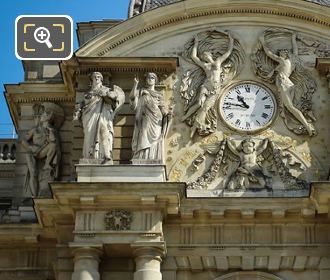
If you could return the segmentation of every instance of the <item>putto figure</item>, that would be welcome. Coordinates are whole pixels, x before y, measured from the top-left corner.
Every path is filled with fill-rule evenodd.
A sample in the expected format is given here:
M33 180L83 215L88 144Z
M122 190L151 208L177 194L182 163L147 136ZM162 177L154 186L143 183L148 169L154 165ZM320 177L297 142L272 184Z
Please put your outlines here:
M111 89L103 85L103 77L101 73L97 72L93 72L91 75L91 81L92 83L91 88L84 96L84 101L76 106L76 112L74 118L75 120L82 119L84 134L83 159L93 163L106 164L113 164L113 158L112 154L114 133L113 126L113 121L116 114L124 103L125 99L125 95L122 89L115 85Z
M55 104L51 103L43 103L39 108L36 119L36 126L27 133L26 139L22 141L22 145L26 152L27 163L28 171L26 183L33 197L44 196L50 195L50 192L48 188L48 181L51 181L57 178L59 174L59 165L61 158L60 142L57 129L59 129L64 119L64 112L62 108ZM45 181L43 185L42 181Z
M183 56L186 60L193 62L195 66L184 74L180 91L182 96L185 101L185 112L182 120L191 126L191 138L196 132L203 136L210 134L216 129L216 124L217 120L214 105L221 92L222 87L230 81L235 74L239 71L238 69L244 60L244 53L237 40L235 40L229 32L213 30L198 34L194 37L193 42L189 41L186 45L186 49Z
M258 187L253 187L256 189L263 189L267 188L267 177L264 173L262 168L257 161L257 157L262 154L267 147L268 143L268 139L264 139L258 147L252 139L248 138L242 141L239 147L235 147L235 146L229 139L227 142L228 147L235 155L239 157L239 165L235 171L233 172L227 185L227 189L232 191L239 190L244 190L248 189L251 183L257 184Z
M304 67L298 55L298 51L297 38L296 34L287 30L267 30L259 39L261 47L251 59L254 60L256 72L260 77L270 82L274 82L280 95L280 103L281 114L287 127L297 134L308 134L310 137L316 135L316 130L312 123L316 120L312 110L312 96L316 90L316 83L309 72ZM277 47L278 51L273 51L265 42L266 37L272 44L271 40L277 37L283 41L284 48L280 49ZM287 45L283 38L287 39L289 35L291 47ZM279 46L278 41L276 45Z
M135 77L133 89L130 94L130 102L132 109L136 112L135 119L135 124L132 142L133 157L131 162L136 163L142 162L147 163L164 163L164 140L171 117L171 111L169 114L165 108L163 93L155 90L155 86L158 80L156 73L147 73L145 76L145 86L138 89L139 80Z

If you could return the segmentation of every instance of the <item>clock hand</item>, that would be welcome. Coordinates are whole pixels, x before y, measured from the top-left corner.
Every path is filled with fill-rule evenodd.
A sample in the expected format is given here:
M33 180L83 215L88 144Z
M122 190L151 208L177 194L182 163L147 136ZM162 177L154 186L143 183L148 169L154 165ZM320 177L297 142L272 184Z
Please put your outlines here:
M244 97L237 95L237 99L239 102L243 102L241 103L243 104L245 108L249 108L249 105L244 101Z
M228 105L241 107L244 108L249 108L241 104L226 102L224 102L224 105Z

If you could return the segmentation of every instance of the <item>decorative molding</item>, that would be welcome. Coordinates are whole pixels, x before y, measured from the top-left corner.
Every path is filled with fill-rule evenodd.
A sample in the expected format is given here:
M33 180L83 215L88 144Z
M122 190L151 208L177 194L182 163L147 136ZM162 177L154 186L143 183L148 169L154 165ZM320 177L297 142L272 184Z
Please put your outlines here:
M136 16L142 13L152 9L171 4L182 1L183 0L131 0L129 8L129 11L128 16L131 17ZM326 6L330 7L330 1L328 0L303 0L305 1L313 3L324 6Z
M261 254L246 247L247 251L238 248L239 254L233 254L233 248L220 248L226 252L221 251L221 256L218 254L214 256L210 255L200 257L200 252L196 252L196 249L192 248L189 255L182 255L182 250L180 250L180 256L173 256L177 265L178 270L196 271L197 270L221 270L221 271L234 269L275 271L284 270L302 271L307 270L319 270L321 263L329 261L329 258L325 254L315 257L311 251L309 255L298 255L295 253L288 252L290 256L281 256L281 251L270 252L270 254ZM254 271L247 271L245 272L239 272L231 273L215 279L216 280L249 279L276 280L280 280L282 279L264 272ZM243 277L237 278L239 276L256 276L259 278L247 278ZM191 254L198 257L192 259ZM173 250L175 249L171 246L168 246Z
M186 10L184 16L179 16L168 18L166 20L156 23L134 32L129 34L123 38L109 45L105 48L97 53L97 56L101 57L113 49L134 38L140 36L145 33L158 29L167 25L172 25L176 23L193 19L201 17L206 17L219 15L232 14L258 14L260 17L262 14L269 15L280 16L289 18L293 18L306 21L308 22L320 24L320 25L330 27L330 20L322 19L319 15L318 17L306 14L301 11L297 10L293 7L289 7L281 9L280 6L276 9L269 7L238 7L236 6L231 8L225 8L223 7L216 9L195 12L195 10L190 11ZM79 52L77 55L79 56Z

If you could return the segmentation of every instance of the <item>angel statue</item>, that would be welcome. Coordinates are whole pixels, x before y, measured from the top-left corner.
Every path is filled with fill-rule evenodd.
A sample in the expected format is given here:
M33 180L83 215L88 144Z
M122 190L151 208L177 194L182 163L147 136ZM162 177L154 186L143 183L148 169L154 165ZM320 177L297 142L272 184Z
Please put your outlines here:
M186 45L183 55L189 62L193 62L194 67L193 70L188 70L184 75L181 87L181 95L185 101L185 110L182 120L192 127L191 132L191 138L197 132L203 136L210 134L216 129L216 113L214 109L214 105L221 91L221 89L233 76L238 70L238 68L244 59L244 53L239 44L232 36L229 32L225 32L214 30L203 32L194 37L193 42L190 40Z
M280 103L281 114L287 127L297 134L307 134L311 137L317 134L312 122L316 120L312 110L312 96L316 90L316 83L309 72L303 66L298 54L298 47L295 33L288 31L274 30L276 32L268 31L259 38L261 47L252 58L254 61L257 74L264 79L275 83L280 97ZM288 33L291 38L291 47L278 49L277 53L271 49L265 41L266 37L275 38L281 36L283 42L283 37L287 37Z
M232 191L237 190L245 190L249 188L251 182L256 184L258 186L253 189L262 189L269 188L267 182L269 177L264 174L263 168L259 164L257 158L264 152L268 145L268 139L264 139L258 147L252 139L248 138L242 141L238 148L229 140L227 142L228 147L235 155L239 157L239 165L235 171L233 172L227 185L227 189Z

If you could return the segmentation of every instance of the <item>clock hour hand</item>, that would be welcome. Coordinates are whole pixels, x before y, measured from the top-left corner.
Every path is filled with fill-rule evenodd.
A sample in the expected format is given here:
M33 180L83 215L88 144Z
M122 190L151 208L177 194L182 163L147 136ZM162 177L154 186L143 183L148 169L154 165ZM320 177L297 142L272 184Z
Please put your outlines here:
M242 104L235 103L225 102L224 101L224 105L233 106L241 107L244 108L248 108Z
M237 100L242 103L245 108L249 108L249 105L244 101L244 97L237 95Z

